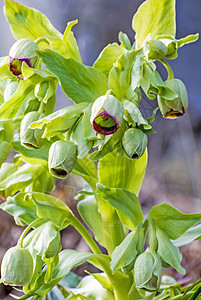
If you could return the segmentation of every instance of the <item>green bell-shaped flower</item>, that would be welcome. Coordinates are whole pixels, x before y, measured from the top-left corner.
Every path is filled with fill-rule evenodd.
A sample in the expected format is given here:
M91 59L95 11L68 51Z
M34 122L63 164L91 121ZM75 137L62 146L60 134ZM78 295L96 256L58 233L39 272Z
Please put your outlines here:
M137 288L142 289L149 291L156 291L159 289L161 281L162 273L162 265L159 256L155 253L148 251L139 255L136 260L134 267L134 275L135 283Z
M170 119L177 118L184 115L185 112L188 106L188 96L186 88L184 84L181 80L177 79L166 80L166 86L172 90L178 95L175 99L171 100L168 100L159 96L158 97L158 104L161 112L164 118L168 118Z
M147 137L145 133L139 129L135 128L131 128L127 130L126 130L123 136L122 140L122 144L124 151L129 158L132 159L137 159L142 156L147 146Z
M26 285L31 281L33 273L34 266L33 261L33 259L30 253L27 249L17 246L9 249L5 254L2 261L1 268L1 281L5 284L17 286L22 286Z
M118 99L111 95L105 95L96 99L92 107L91 114L91 119L90 119L93 129L97 132L101 134L106 135L112 134L118 130L122 123L124 111L123 105L121 103Z
M50 174L58 178L65 178L73 169L75 165L77 158L77 149L75 145L72 143L73 142L60 140L53 143L50 148L49 151L48 163L49 169Z
M34 112L30 112L25 115L21 123L20 136L21 143L24 147L34 149L38 149L44 144L45 140L45 139L42 138L43 133L43 129L33 129L29 128L29 127L31 123L40 119L45 115L37 111L32 111Z
M37 67L38 63L39 63L39 59L35 51L35 50L39 50L39 48L37 44L31 40L27 39L28 38L23 38L14 43L10 50L9 55L9 67L10 71L20 80L23 80L22 71L22 63L25 62L29 67L33 68Z
M167 52L167 48L165 44L162 41L154 39L155 40L150 40L147 44L148 50L147 48L148 54L148 58L153 60L160 59L166 56Z

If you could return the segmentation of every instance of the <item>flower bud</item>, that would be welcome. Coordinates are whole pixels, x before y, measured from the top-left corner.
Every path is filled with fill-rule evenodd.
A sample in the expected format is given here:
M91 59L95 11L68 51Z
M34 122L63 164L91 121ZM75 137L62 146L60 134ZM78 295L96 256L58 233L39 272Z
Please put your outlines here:
M77 148L72 142L60 140L55 142L51 145L51 146L49 150L48 164L49 168L49 172L54 176L60 178L65 178L73 169L77 159Z
M163 42L159 40L150 40L148 43L149 52L148 53L148 58L151 59L160 59L166 56L167 52L167 48Z
M148 291L156 291L159 289L161 281L162 273L162 265L159 256L155 253L153 253L148 251L139 255L136 260L134 267L134 275L135 283L137 288L144 289Z
M106 135L112 134L118 130L122 123L124 111L123 105L121 103L118 99L111 95L105 95L96 99L92 107L91 114L91 122L93 129L97 132L101 134Z
M44 115L37 111L34 111L27 113L24 117L21 123L20 136L21 143L24 147L34 149L39 149L44 143L45 139L42 138L43 130L44 129L33 129L29 128L29 125L33 122L38 120L42 118Z
M23 80L22 71L22 63L25 62L29 67L34 68L36 67L39 61L39 59L35 51L35 50L39 50L39 49L36 43L26 38L23 38L14 43L10 50L9 55L9 68L12 73L20 80Z
M9 249L5 254L2 261L1 268L1 277L2 275L1 281L5 284L17 286L22 286L26 285L31 281L33 273L34 266L33 261L33 259L30 253L27 249L17 246Z
M178 79L172 79L166 81L166 86L175 92L178 96L172 100L168 100L159 96L158 97L158 104L161 112L164 118L171 118L169 119L177 118L184 115L185 112L188 106L188 96L186 88L182 81Z
M131 128L127 130L126 130L123 136L122 141L122 145L125 152L127 156L131 159L136 159L142 156L147 146L147 137L145 133L139 129L135 128Z

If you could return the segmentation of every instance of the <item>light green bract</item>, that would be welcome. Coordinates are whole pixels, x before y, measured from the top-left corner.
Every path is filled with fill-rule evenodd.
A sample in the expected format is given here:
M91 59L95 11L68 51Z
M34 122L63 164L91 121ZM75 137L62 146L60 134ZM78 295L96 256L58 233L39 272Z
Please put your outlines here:
M144 212L140 202L140 191L146 171L148 156L148 135L155 133L152 123L155 119L159 110L165 118L182 117L188 106L187 89L180 79L176 78L167 60L177 58L180 47L198 40L198 34L176 39L175 0L148 0L144 1L133 18L132 26L135 32L135 42L130 41L126 33L120 32L118 36L120 42L110 43L104 47L91 67L83 64L76 39L73 32L78 20L69 21L62 35L43 14L35 9L27 7L12 0L5 0L4 13L16 41L5 57L0 58L0 197L2 201L0 208L12 216L18 226L26 226L16 245L8 250L2 260L1 283L21 286L19 299L44 300L126 300L198 299L200 295L200 281L184 289L175 279L170 283L163 283L162 268L171 267L184 276L185 272L179 247L201 237L201 213L185 214L166 203L154 206L149 210ZM84 183L75 197L77 201L77 212L70 196L65 202L52 196L58 194L54 190L58 182L65 179L71 173L82 178ZM87 245L84 252L62 248L63 243L60 232L69 226L73 227L81 236ZM73 268L87 262L97 268L82 279L72 271ZM155 107L148 117L143 116L144 101L151 101L156 99L159 107ZM55 110L57 84L61 84L64 93L62 97L63 108ZM162 63L167 71L167 76L163 79L157 68L158 62ZM62 184L67 194L70 180ZM72 105L66 106L67 97L73 101ZM72 204L73 212L66 203Z

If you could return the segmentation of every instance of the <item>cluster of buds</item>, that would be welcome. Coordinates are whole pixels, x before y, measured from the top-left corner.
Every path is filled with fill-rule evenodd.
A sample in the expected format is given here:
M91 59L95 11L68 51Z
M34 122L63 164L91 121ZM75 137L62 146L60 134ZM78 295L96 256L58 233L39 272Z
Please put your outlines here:
M107 135L113 134L115 132L121 127L123 121L124 113L124 108L121 102L115 97L111 95L105 95L98 98L94 103L92 107L91 118L91 123L94 130L100 134ZM132 159L136 159L142 156L147 146L147 137L145 133L141 130L136 128L129 128L124 134L122 139L122 143L123 149L128 158Z

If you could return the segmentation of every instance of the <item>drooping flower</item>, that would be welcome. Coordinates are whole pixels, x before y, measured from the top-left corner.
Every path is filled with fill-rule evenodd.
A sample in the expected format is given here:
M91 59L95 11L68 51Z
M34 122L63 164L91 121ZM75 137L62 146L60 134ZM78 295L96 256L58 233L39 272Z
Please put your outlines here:
M2 261L1 268L1 281L5 284L20 286L22 286L26 285L31 281L33 274L33 270L34 266L33 263L33 259L28 249L22 248L18 246L17 246L10 248L5 254Z
M77 149L74 143L73 143L69 141L60 140L55 142L51 145L51 146L49 150L48 165L50 174L58 178L65 178L71 172L74 167L77 160Z
M147 146L147 137L145 133L139 129L135 128L131 128L127 130L126 130L122 139L122 144L124 151L129 158L133 159L137 159L142 156Z
M124 111L123 105L121 103L118 99L111 95L105 95L96 99L92 107L91 115L91 119L90 119L93 129L97 132L104 135L108 135L112 134L118 130L122 123Z
M177 79L166 80L166 86L168 87L175 92L178 96L172 100L168 100L159 96L158 97L158 104L161 112L164 118L168 118L170 119L177 118L184 115L185 112L188 106L188 96L186 88L184 84L181 80Z
M36 43L31 40L24 38L23 38L14 43L10 50L9 55L9 68L13 75L17 77L19 80L23 80L22 69L22 63L25 62L29 67L34 68L38 65L39 61L39 59L35 51L35 50L39 50L39 49Z

